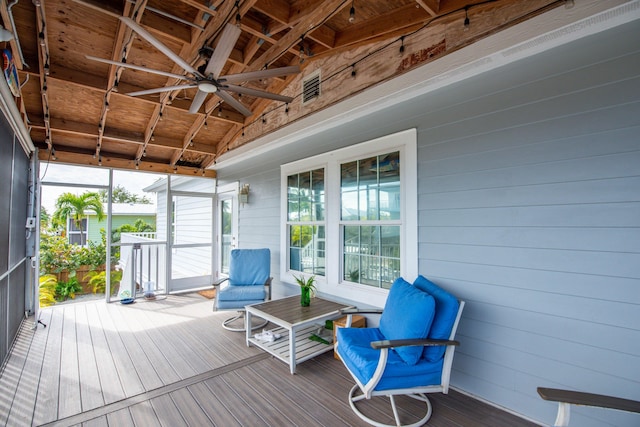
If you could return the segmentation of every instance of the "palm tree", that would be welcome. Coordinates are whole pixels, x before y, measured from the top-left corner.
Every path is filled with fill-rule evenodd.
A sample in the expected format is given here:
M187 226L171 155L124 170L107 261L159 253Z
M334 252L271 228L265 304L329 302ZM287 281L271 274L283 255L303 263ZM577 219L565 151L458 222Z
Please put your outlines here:
M76 226L80 233L82 244L82 234L83 236L82 221L85 216L85 211L90 210L95 212L99 221L105 217L102 202L98 193L94 192L86 192L80 195L66 192L59 196L56 202L56 210L53 215L53 221L60 223L66 223L67 218L71 218Z

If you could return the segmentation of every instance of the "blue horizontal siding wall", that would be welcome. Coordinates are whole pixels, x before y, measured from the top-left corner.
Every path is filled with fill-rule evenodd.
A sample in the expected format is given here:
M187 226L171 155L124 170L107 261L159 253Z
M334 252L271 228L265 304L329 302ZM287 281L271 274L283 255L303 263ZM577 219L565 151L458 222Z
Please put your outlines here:
M498 70L492 75L465 82L470 97L426 113L419 129L419 235L420 271L468 301L459 336L462 344L456 354L452 383L459 388L517 412L551 424L557 407L538 398L536 386L568 388L640 399L640 137L640 38L630 30L626 36L635 41L635 48L615 46L604 56L571 57L572 68L564 68L563 56L581 53L570 45L524 61L518 72ZM582 408L573 410L572 426L638 425L638 415ZM526 62L549 61L545 73L530 74ZM494 88L492 92L478 93L478 85Z

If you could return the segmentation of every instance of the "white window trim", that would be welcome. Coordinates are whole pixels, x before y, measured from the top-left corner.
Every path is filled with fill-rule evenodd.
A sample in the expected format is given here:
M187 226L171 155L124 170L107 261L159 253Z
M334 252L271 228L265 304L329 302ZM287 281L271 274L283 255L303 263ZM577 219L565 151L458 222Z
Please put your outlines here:
M287 214L287 176L320 168L325 168L325 251L326 277L317 277L317 287L319 292L325 295L353 301L362 301L375 306L383 306L389 290L342 281L341 269L340 200L340 165L346 162L394 151L400 151L401 213L401 266L402 276L411 282L418 275L417 178L417 129L410 129L288 164L281 165L281 232L280 281L287 283L296 283L288 267Z

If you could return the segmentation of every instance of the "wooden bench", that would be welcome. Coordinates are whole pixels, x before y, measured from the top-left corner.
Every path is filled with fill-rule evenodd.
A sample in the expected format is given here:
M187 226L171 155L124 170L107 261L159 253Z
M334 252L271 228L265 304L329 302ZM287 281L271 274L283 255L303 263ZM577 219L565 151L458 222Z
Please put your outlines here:
M550 401L558 402L559 404L557 417L554 426L557 427L563 427L568 426L570 415L570 404L597 407L640 413L640 401L637 401L615 397L604 395L589 393L560 389L538 387L537 390L539 395L544 399Z

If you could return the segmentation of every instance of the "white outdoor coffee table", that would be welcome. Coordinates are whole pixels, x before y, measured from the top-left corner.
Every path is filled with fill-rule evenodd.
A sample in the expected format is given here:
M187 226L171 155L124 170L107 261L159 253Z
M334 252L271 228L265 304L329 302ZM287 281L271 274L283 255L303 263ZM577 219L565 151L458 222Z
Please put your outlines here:
M291 374L295 374L296 364L333 349L333 345L311 340L308 338L317 331L318 327L324 325L325 320L334 319L340 316L341 310L353 307L316 297L312 298L310 307L301 307L299 295L246 306L246 313L245 326L251 325L252 316L256 316L267 320L280 327L271 330L272 333L280 335L280 339L270 342L258 341L252 334L251 328L247 327L246 338L247 346L254 345L263 349L289 365Z

